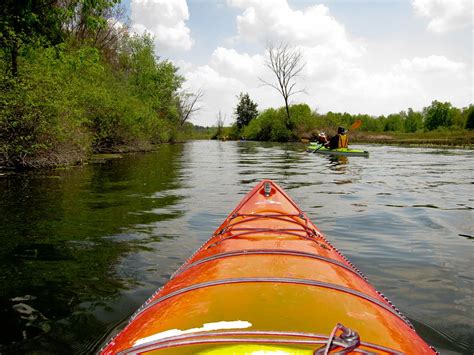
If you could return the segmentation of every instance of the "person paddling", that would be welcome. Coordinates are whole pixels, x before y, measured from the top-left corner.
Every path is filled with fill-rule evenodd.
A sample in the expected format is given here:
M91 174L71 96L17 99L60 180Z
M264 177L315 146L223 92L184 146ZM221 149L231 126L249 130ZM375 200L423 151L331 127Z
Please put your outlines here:
M331 138L328 144L329 149L347 148L348 146L349 140L344 127L338 127L338 130L336 135Z
M327 136L324 132L322 132L318 134L317 138L317 142L321 145L326 146L328 143L329 142Z

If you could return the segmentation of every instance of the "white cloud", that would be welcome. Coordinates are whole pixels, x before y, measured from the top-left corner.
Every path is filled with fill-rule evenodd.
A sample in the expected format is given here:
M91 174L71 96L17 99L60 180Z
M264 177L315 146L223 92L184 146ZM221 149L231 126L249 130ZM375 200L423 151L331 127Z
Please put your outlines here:
M304 102L322 112L332 111L356 113L366 113L376 115L398 112L409 107L420 109L428 104L434 99L449 101L460 108L472 100L470 78L463 63L459 63L442 56L417 57L401 60L385 71L373 72L360 63L343 60L327 60L318 49L304 48L305 60L312 60L315 64L298 79L298 86L307 92L292 97L292 103ZM267 86L262 86L257 77L265 76L269 80L274 80L262 64L263 57L257 55L251 56L245 53L239 53L232 49L219 48L214 51L209 65L193 68L186 73L187 82L196 89L204 85L205 97L203 109L199 116L192 120L195 124L206 125L215 124L217 113L220 111L227 116L225 124L231 124L234 120L232 112L237 103L236 96L241 92L248 92L253 101L258 103L260 110L270 107L280 107L284 105L281 96L273 89Z
M245 40L256 41L265 44L269 41L275 43L284 42L299 46L323 46L335 53L342 54L346 56L360 56L364 50L362 45L350 40L343 25L336 20L330 13L329 8L324 5L317 5L306 7L303 11L291 9L286 0L228 0L229 5L243 10L242 15L237 16L237 22L239 37Z
M186 26L185 21L189 19L189 14L186 0L131 0L131 11L132 29L138 33L148 32L154 35L156 46L161 49L169 49L190 50L193 44L193 41L190 35L190 29Z
M252 56L246 53L241 54L233 49L227 49L219 46L213 53L211 59L211 66L221 73L226 73L240 77L253 78L259 76L262 70L264 60L263 56L257 55Z
M447 58L443 56L432 55L428 57L416 57L410 60L406 59L402 59L397 67L399 69L405 71L417 72L422 73L429 73L431 74L435 73L446 72L454 74L463 72L466 66L464 63L456 62L452 61Z
M416 13L421 16L430 18L428 26L429 30L436 33L443 33L452 30L468 27L473 25L473 4L471 0L412 0L412 5Z
M232 45L214 48L207 64L197 67L190 64L180 64L190 90L195 91L202 87L205 93L202 109L192 122L201 125L214 125L220 110L226 118L225 125L234 123L233 110L237 103L237 95L241 92L247 92L260 110L270 107L283 107L283 99L277 91L261 84L260 77L273 82L273 75L264 65L266 39L272 39L276 43L282 41L295 45L302 53L306 66L297 81L297 89L305 88L305 92L291 97L292 103L304 102L322 112L333 111L379 115L397 112L408 108L421 109L435 99L447 101L460 108L472 101L472 66L441 55L416 56L417 53L401 52L399 58L392 56L375 69L371 64L380 59L372 46L362 46L360 40L351 39L344 26L331 16L328 8L322 5L307 7L299 11L291 9L286 0L267 1L247 0L228 0L229 5L242 10L237 19L238 30L237 42L255 40L252 46L254 50L260 46L261 53L251 54L238 50Z
M220 73L214 68L208 65L189 68L185 74L187 90L195 92L202 87L204 94L199 113L190 120L195 124L206 126L216 125L218 112L222 112L223 118L225 118L225 125L230 125L234 120L232 116L232 108L235 107L235 98L238 93L246 90L247 86L237 78L239 76L234 73Z

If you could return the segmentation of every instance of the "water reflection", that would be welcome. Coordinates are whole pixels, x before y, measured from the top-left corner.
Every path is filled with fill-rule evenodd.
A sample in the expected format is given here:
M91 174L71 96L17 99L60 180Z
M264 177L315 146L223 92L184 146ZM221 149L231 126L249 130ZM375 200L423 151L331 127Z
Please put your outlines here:
M330 166L330 168L336 171L343 171L345 170L345 166L348 164L349 160L349 158L345 156L328 155L330 156L326 156L331 163L329 166Z
M372 283L389 297L415 324L421 335L443 353L472 353L474 329L472 325L472 239L464 236L473 236L472 151L445 154L437 150L371 146L362 148L371 151L371 158L351 157L335 157L306 153L304 145L246 142L197 141L179 145L166 145L149 154L124 155L122 159L102 160L95 164L66 170L39 173L2 175L0 179L2 202L0 209L0 255L3 265L0 277L0 305L7 331L0 334L2 345L18 341L17 345L0 348L1 353L36 351L67 353L89 352L119 324L126 319L198 248L203 244L244 195L262 178L272 179L282 186L337 247L367 275ZM21 319L22 314L35 320Z
M134 227L177 217L181 214L167 209L179 202L182 197L171 192L178 187L179 159L183 146L162 146L156 153L147 155L130 155L118 160L101 161L95 164L64 170L11 174L0 178L0 191L3 199L0 208L0 232L2 269L0 280L0 307L2 314L3 331L0 336L1 351L15 353L33 350L63 353L87 351L94 347L98 334L105 334L111 325L96 318L92 310L110 307L108 303L122 291L133 287L135 280L125 275L118 277L113 271L114 264L124 255L140 248L141 240L149 236L146 230ZM162 196L156 195L161 191L167 192Z

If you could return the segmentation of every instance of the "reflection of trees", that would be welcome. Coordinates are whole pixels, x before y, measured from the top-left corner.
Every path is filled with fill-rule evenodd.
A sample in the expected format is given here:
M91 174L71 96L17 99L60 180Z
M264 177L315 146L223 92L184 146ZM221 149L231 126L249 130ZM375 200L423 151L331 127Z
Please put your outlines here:
M290 175L297 175L301 174L300 165L305 156L301 154L301 148L298 144L290 143L286 144L277 142L258 142L246 141L237 143L238 161L238 174L246 178L240 182L246 183L253 183L259 180L259 176L264 173L268 175L268 171L274 172L274 176L266 175L264 177L276 179L282 178L283 180ZM249 174L255 175L250 178Z
M61 171L12 175L0 179L0 191L2 198L0 209L0 230L2 269L0 280L0 309L3 321L9 326L9 331L0 336L0 353L2 348L14 352L22 352L28 349L74 353L74 346L83 346L107 331L107 325L95 318L92 311L98 307L105 307L130 282L112 273L114 266L122 255L140 247L131 237L137 224L142 226L161 220L174 218L180 214L167 212L156 214L157 208L165 208L176 204L181 198L169 192L180 186L177 177L180 166L178 157L183 147L179 145L164 145L153 154L127 155L122 159L117 159ZM21 319L19 312L12 311L12 307L21 303L26 304L25 309L33 310L29 316L32 320ZM24 301L12 301L13 297L33 296ZM146 233L140 230L140 237L146 237ZM18 343L8 347L14 340ZM120 240L123 235L129 240ZM27 338L23 341L23 331Z

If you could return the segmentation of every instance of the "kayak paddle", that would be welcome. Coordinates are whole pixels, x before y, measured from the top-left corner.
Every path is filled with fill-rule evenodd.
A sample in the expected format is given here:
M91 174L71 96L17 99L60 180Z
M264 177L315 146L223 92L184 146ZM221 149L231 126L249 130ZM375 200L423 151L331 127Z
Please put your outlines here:
M362 124L362 120L360 119L356 120L350 127L349 130L354 130L359 128Z

